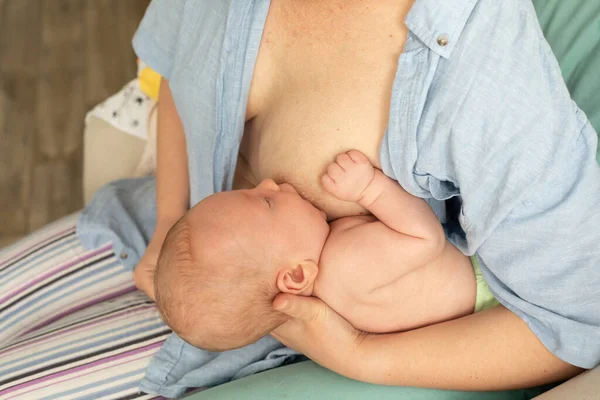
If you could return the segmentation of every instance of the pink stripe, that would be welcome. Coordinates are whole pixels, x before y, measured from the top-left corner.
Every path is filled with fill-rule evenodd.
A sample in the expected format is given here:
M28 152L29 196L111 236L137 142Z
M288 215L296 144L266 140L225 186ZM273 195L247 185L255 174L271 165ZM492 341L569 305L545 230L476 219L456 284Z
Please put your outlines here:
M0 263L0 267L2 267L21 255L29 251L37 246L40 246L57 237L66 233L70 231L74 231L76 228L74 225L73 227L50 236L40 242L37 243L21 251L9 258L1 262Z
M52 374L46 376L32 381L26 382L10 388L0 391L0 395L5 395L12 392L34 385L70 374L86 370L102 364L121 359L149 350L160 347L164 341L161 341L136 349L92 362L76 367ZM123 363L117 364L120 365L131 361L124 361ZM107 367L102 369L109 368ZM144 357L140 357L139 359Z
M63 317L85 308L90 306L95 305L109 299L137 290L137 287L132 286L103 296L72 308L57 315L37 325L22 334L25 335L50 324Z
M31 287L53 275L57 274L79 263L89 259L97 255L107 251L111 249L112 245L110 244L103 247L78 258L63 265L59 267L54 270L49 272L30 282L22 287L17 289L0 300L0 305L1 305L11 298L23 292Z
M11 346L0 352L0 357L2 357L10 354L17 350L22 350L31 346L32 345L47 341L55 337L64 335L68 333L74 333L88 327L93 326L99 328L117 319L130 316L139 312L154 308L154 305L142 305L132 309L130 309L106 316L99 319L65 329L46 336L41 337L31 341L27 341Z
M47 387L62 384L76 379L80 379L81 375L75 376L65 379L50 383L46 385L35 388L19 394L18 397L32 392L41 390ZM102 370L115 367L142 359L148 356L142 356L137 358L129 360L97 370L92 372L102 371Z

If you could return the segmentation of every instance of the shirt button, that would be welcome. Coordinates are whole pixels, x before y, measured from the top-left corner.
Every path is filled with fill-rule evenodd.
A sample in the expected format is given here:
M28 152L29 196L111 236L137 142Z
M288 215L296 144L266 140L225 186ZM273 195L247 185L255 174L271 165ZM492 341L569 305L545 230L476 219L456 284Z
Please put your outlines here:
M120 254L120 258L124 260L128 258L128 254L127 252L123 252Z
M449 40L447 35L441 35L437 37L437 42L439 46L444 47L449 43Z

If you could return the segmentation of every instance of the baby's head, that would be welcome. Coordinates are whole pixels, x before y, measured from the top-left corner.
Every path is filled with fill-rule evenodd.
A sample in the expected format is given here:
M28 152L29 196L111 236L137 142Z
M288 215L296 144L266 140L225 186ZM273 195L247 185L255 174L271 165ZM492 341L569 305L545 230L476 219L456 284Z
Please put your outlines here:
M157 266L155 284L157 305L164 319L173 330L192 345L208 350L221 351L243 346L256 341L286 321L287 317L271 307L274 297L281 292L311 296L318 269L319 258L329 232L324 213L299 196L292 186L287 184L277 185L273 180L264 180L256 189L222 192L208 197L191 209L169 232L163 245Z

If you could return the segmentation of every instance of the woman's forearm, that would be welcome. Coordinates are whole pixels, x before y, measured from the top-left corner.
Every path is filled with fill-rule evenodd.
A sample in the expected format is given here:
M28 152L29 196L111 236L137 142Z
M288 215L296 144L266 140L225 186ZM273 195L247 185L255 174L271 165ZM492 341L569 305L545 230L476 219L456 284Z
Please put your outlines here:
M186 142L183 127L172 97L168 81L163 79L160 86L158 105L157 144L157 169L156 173L157 185L157 222L155 230L144 254L134 269L133 278L137 287L144 292L153 300L155 299L154 288L154 275L159 254L166 235L175 222L188 210L190 200Z
M547 350L521 319L503 307L497 307L459 319L411 331L391 334L365 336L358 346L356 367L349 373L345 371L351 378L377 384L427 387L456 390L503 390L530 387L566 379L578 374L581 370L560 360Z
M168 81L163 79L161 83L158 103L157 164L157 223L159 227L173 224L189 209L190 193L186 141L183 126L173 100Z

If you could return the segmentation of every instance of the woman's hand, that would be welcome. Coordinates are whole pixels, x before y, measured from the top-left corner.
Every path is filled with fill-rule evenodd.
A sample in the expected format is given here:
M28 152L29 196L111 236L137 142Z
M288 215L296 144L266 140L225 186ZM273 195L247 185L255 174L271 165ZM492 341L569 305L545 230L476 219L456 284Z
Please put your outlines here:
M280 294L275 299L273 303L274 308L286 314L292 318L273 331L272 336L287 346L300 352L319 364L338 373L351 378L357 375L351 368L360 362L359 347L366 334L356 329L320 299L313 297L306 297L287 294Z
M155 302L154 283L154 278L160 247L158 247L158 251L155 250L157 245L152 246L154 240L150 242L150 243L144 254L136 266L133 273L133 279L137 288L143 292Z
M176 221L176 219L166 219L158 222L152 238L144 254L136 266L133 273L133 279L137 288L143 292L155 302L154 281L154 277L158 259L162 245L167 234Z

